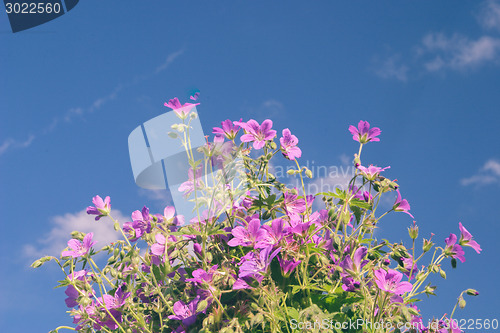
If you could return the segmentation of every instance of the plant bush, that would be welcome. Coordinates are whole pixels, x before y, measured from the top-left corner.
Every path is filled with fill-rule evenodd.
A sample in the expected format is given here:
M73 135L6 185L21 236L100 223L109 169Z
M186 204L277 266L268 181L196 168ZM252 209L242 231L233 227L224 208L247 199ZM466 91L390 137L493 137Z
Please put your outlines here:
M195 161L189 138L190 121L196 117L192 103L181 105L176 98L165 104L175 110L179 120L170 134L185 147L190 166L188 180L178 188L194 203L196 217L188 221L167 206L162 214L151 214L147 206L132 213L130 222L121 223L112 217L110 198L95 197L88 213L111 220L122 238L95 251L92 233L73 232L66 248L59 258L47 256L35 261L32 266L37 268L50 259L59 265L65 277L57 286L66 288L66 302L76 328L61 326L54 330L69 329L85 332L297 332L305 330L315 332L461 332L452 320L453 314L424 323L416 305L423 294L434 295L436 287L425 282L431 273L447 277L440 264L447 258L455 268L458 260L464 261L464 247L471 247L479 253L481 249L460 222L460 238L452 233L441 246L435 246L430 237L419 242L419 229L415 222L409 228L409 245L374 239L373 232L386 214L399 212L411 217L409 201L402 199L397 182L383 176L385 168L361 165L361 151L366 144L379 141L380 130L363 121L348 129L360 146L354 157L355 174L346 189L312 195L305 194L304 177L312 178L312 171L298 163L302 153L297 138L286 128L278 140L271 119L260 124L255 121L223 121L221 128L214 128L215 139L200 149L205 157ZM303 188L288 188L270 173L270 161L280 155L295 165L287 173L299 177ZM383 196L393 192L398 193L392 209L380 213L378 208ZM477 290L469 289L460 294L456 306L465 307L464 294L478 296ZM313 210L313 202L321 200L324 209ZM99 266L99 253L106 255L106 264ZM241 168L235 167L235 161L239 161Z

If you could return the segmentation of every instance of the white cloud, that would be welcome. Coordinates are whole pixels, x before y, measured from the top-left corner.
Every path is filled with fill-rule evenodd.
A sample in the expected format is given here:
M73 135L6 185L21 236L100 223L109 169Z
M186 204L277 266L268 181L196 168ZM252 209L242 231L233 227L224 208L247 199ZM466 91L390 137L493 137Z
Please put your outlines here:
M0 155L2 155L10 149L26 148L26 147L30 146L33 141L36 137L34 135L30 135L27 139L23 141L17 140L10 138L6 139L0 146Z
M248 114L254 118L258 121L262 121L265 119L276 119L285 114L285 107L283 103L275 99L271 98L262 102L261 104L256 107L243 107L243 113Z
M500 162L490 158L476 174L466 178L461 178L460 182L463 186L474 185L479 186L492 184L499 183L500 185Z
M120 233L114 230L113 224L112 220L106 217L101 218L99 221L95 221L95 216L89 215L85 211L81 211L74 214L69 213L51 218L52 229L37 239L35 243L24 245L23 250L25 257L34 258L48 255L59 256L62 250L67 246L67 242L71 237L71 231L80 231L86 233L93 232L96 243L96 248L100 248L122 237ZM111 215L122 224L130 219L123 216L121 212L117 210L113 210Z
M500 1L489 0L482 3L480 13L477 18L481 26L487 29L491 29L500 31Z
M385 60L385 61L380 67L380 68L375 71L377 75L383 78L388 79L393 78L402 81L407 81L407 75L409 67L405 65L400 63L400 55L394 55Z
M155 73L157 74L164 70L173 63L175 59L184 53L184 49L181 49L177 51L173 53L172 53L166 58L165 62L156 68Z
M448 37L441 33L432 33L425 36L419 49L420 55L430 55L432 59L424 63L425 69L432 72L447 68L458 70L462 70L479 66L486 63L500 60L500 39L487 36L483 36L476 40L469 39L469 38L458 34Z

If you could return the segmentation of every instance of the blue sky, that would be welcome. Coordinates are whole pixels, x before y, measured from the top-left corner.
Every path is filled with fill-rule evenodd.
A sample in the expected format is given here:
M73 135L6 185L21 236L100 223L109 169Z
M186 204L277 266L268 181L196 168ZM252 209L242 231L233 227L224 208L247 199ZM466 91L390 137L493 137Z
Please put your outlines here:
M61 275L54 264L35 270L29 268L32 258L63 249L72 229L100 232L102 246L112 235L112 226L104 221L97 223L83 213L94 195L110 195L115 213L123 223L132 211L146 205L160 212L168 199L167 193L142 190L134 184L127 147L127 136L138 125L168 110L162 104L175 96L186 102L193 89L201 90L199 114L206 135L223 120L273 119L276 130L288 128L299 138L303 163L342 167L358 149L346 128L362 119L382 129L381 142L368 144L363 150L363 163L391 167L385 174L400 181L402 195L409 200L422 236L436 233L433 239L441 246L450 232L459 233L458 222L462 222L484 249L480 255L466 248L466 262L453 271L448 261L444 263L448 281L436 278L438 296L419 304L426 319L451 312L459 292L467 288L479 289L481 296L467 299L467 308L456 313L455 318L499 318L498 258L500 173L499 125L500 121L500 1L430 1L408 2L386 1L167 1L81 1L71 12L51 22L23 32L11 34L6 14L0 14L0 113L0 193L3 238L0 244L0 326L7 332L44 332L72 321L66 316L63 289L52 289ZM377 233L382 237L407 240L406 228L413 222L405 213L388 217Z

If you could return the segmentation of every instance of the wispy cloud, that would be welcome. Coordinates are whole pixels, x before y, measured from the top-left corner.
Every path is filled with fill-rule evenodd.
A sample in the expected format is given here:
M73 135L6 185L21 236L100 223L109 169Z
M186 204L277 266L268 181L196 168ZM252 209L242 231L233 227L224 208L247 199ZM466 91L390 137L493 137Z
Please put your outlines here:
M431 32L424 36L412 49L407 51L404 57L399 54L394 54L379 62L378 68L375 70L375 74L384 79L395 79L403 82L409 80L409 73L436 73L448 70L466 72L472 69L476 69L487 64L500 64L500 37L488 35L484 33L474 37L458 33L449 35L439 32ZM476 17L480 25L487 30L500 30L500 0L488 0L481 3L479 13Z
M500 1L490 0L483 2L480 12L477 18L481 26L487 29L491 29L500 31Z
M71 122L75 119L81 118L102 108L106 104L116 99L119 94L124 88L136 85L160 73L168 68L178 57L184 53L184 49L181 49L168 55L165 61L154 69L155 70L146 75L139 76L123 84L119 84L107 94L104 95L97 98L86 107L73 107L66 111L63 115L52 118L49 124L40 130L40 132L29 136L28 139L23 141L10 138L5 139L0 145L0 156L10 150L29 147L33 141L40 136L49 134L62 124Z
M23 250L25 256L31 259L47 255L59 256L61 251L67 246L67 242L71 237L70 235L72 231L80 231L85 233L94 232L94 238L97 242L96 247L102 247L114 241L121 235L114 230L112 221L107 217L95 222L94 217L90 216L84 210L74 214L68 213L60 216L56 216L51 219L52 229L33 243L24 245ZM121 212L117 210L112 210L112 216L122 224L128 219L123 216Z
M472 185L481 186L493 184L500 184L500 162L494 159L490 159L484 164L482 168L479 169L477 173L471 176L466 178L462 178L460 181L461 185L465 186Z
M0 156L7 152L8 150L13 149L25 148L29 147L35 138L35 136L34 135L30 135L27 139L23 140L18 140L11 138L5 139L0 146Z
M265 119L275 119L279 118L285 114L284 112L285 108L284 104L276 99L271 98L264 101L259 105L250 107L244 107L243 110L245 114L249 114L251 117L256 118L257 121L261 121Z
M156 74L157 74L163 71L169 67L175 60L177 58L184 53L184 49L181 49L177 51L168 55L164 63L163 63L156 68L155 73Z
M383 78L388 79L396 79L400 81L407 81L407 75L409 68L407 65L401 63L401 55L394 55L386 59L379 68L375 71L377 75Z
M430 55L432 59L424 62L423 66L427 71L434 72L443 69L448 68L456 70L463 70L476 67L480 65L500 59L500 39L487 36L483 36L476 40L469 39L469 38L458 34L448 37L441 33L432 33L425 36L422 41L419 53L423 55Z
M167 206L174 206L174 204L170 192L166 190L151 190L147 189L139 188L138 192L139 196L144 197L145 197L149 200L151 200L154 207L155 208L161 211Z

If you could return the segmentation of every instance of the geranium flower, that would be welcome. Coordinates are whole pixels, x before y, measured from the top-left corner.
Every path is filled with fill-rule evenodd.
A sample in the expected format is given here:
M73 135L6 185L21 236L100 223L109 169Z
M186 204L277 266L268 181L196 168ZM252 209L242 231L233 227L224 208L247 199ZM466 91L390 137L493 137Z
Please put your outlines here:
M277 246L283 238L288 230L284 225L284 221L279 218L271 221L271 226L267 225L263 225L262 228L266 231L264 234L256 244L254 248L265 248L269 246Z
M380 289L387 292L399 295L403 294L412 290L412 284L409 282L401 282L403 274L395 270L391 269L387 271L383 269L379 269L374 271L375 279L374 277L375 282Z
M292 135L290 130L287 128L282 131L283 137L280 138L281 147L283 151L283 155L288 159L291 160L295 160L295 158L300 158L302 153L300 148L297 147L298 142L298 138L294 135Z
M108 195L104 200L98 195L92 199L94 206L89 206L87 209L87 214L94 215L98 215L95 219L97 222L101 217L108 216L110 213L111 207L110 202L110 198Z
M196 310L200 297L198 296L187 305L182 301L178 301L174 303L173 307L174 315L167 316L169 319L176 320L181 320L185 326L189 326L193 324L196 320L197 314Z
M240 129L240 126L236 124L237 122L232 123L232 121L228 119L222 122L221 123L221 128L217 127L213 127L213 133L216 134L216 137L221 137L225 136L228 140L233 140L237 135ZM242 119L240 119L238 123L242 121Z
M270 119L266 119L260 126L257 121L252 119L247 122L234 122L235 125L239 125L244 129L246 133L241 138L241 142L253 142L253 147L256 149L260 149L264 147L265 141L273 139L276 135L276 131L271 129L273 124L273 123Z
M188 180L180 185L178 189L179 192L184 192L184 196L186 197L195 190L195 180L194 182L195 177L192 166L188 171ZM200 165L196 170L196 188L199 189L201 188L203 184L201 180L201 176L202 172L201 167Z
M92 231L91 233L86 234L82 242L81 242L76 239L72 239L68 241L68 245L71 249L72 250L67 250L62 252L61 256L64 257L70 256L74 258L82 257L83 256L87 255L90 249L96 242L92 242L93 235Z
M303 198L298 199L298 195L288 191L286 191L284 195L284 206L286 211L289 216L293 215L297 215L302 213L306 210L306 206L305 201ZM308 205L309 203L309 197L308 199Z
M167 107L171 108L177 114L179 118L184 119L186 118L192 108L201 103L191 104L193 103L185 103L182 106L177 97L175 98L168 101L170 102L163 104Z
M376 137L381 134L381 130L375 127L370 130L370 124L366 121L360 121L358 124L358 128L352 125L349 126L349 130L353 136L353 140L360 142L362 144L372 141L380 141L380 139Z
M293 260L287 260L283 259L279 256L278 255L278 260L280 265L281 271L283 276L289 276L298 265L302 262L301 260L297 260L294 258L291 259Z
M397 212L403 212L409 215L413 218L415 217L410 213L409 214L410 206L407 200L402 198L400 193L398 189L397 191L398 195L396 200L393 206L393 210Z
M449 237L445 239L446 246L445 251L445 255L453 257L451 258L459 259L462 263L465 262L465 258L463 248L458 244L456 244L457 240L457 236L456 235L451 233Z
M257 242L261 241L266 234L266 230L261 228L260 221L259 219L252 219L248 224L246 228L242 226L235 227L231 232L234 238L229 241L227 245L235 247L239 245L244 246L254 246Z
M413 279L418 271L418 269L417 264L413 262L413 256L412 258L411 254L409 258L401 258L401 260L403 263L405 270L404 275L405 275L411 279L409 280ZM412 275L410 276L410 271Z
M383 168L371 165L368 168L361 165L357 166L357 167L361 172L362 174L367 180L372 181L376 179L382 171L386 170L386 169L390 168L390 166Z
M149 209L145 206L144 206L141 212L137 210L132 213L132 222L126 222L123 226L123 230L129 234L129 241L135 241L140 238L143 234L151 232L151 217L149 213Z
M463 246L467 246L472 247L479 255L482 250L480 246L477 242L473 240L473 237L461 223L460 221L459 223L459 227L461 232L461 236L459 242L459 244Z
M164 235L159 233L155 235L155 237L156 243L151 246L151 253L158 256L165 254L166 240L166 239ZM174 243L178 240L174 237L176 236L169 236L169 241Z
M252 277L256 279L260 282L262 281L263 277L262 273L265 273L274 257L281 251L281 247L277 249L271 253L273 247L269 247L261 250L258 257L252 252L248 253L252 255L247 256L241 265L239 271L239 278Z

